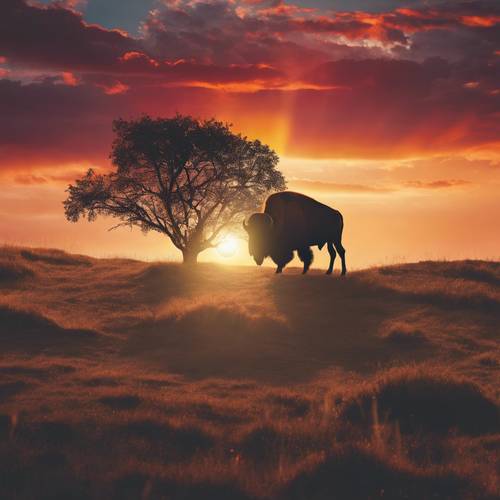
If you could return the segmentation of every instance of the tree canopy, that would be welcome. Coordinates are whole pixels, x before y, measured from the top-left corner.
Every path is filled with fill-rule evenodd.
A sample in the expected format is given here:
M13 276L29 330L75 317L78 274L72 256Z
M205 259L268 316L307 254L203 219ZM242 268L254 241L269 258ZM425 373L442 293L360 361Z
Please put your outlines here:
M99 215L110 215L120 220L117 226L139 226L144 232L156 231L166 235L183 254L184 262L195 262L200 252L216 244L222 232L239 224L246 213L257 210L269 192L283 190L286 186L284 178L277 166L279 159L274 151L258 140L250 140L231 131L230 126L214 119L201 121L189 116L179 116L154 119L148 116L133 120L118 119L112 123L115 136L110 157L116 170L106 174L98 174L90 168L85 176L68 187L68 196L64 203L66 218L74 223L84 216L91 222Z

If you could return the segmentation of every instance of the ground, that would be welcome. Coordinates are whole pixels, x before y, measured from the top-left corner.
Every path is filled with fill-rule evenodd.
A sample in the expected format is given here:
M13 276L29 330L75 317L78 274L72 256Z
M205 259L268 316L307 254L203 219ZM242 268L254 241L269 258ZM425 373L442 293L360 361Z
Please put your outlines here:
M498 487L500 364L499 320L500 316L500 263L479 261L424 262L356 271L343 278L314 272L304 277L294 268L277 277L271 269L200 264L193 271L175 263L150 263L120 259L95 259L56 251L3 247L0 256L0 497L11 499L278 499L425 499L496 498Z

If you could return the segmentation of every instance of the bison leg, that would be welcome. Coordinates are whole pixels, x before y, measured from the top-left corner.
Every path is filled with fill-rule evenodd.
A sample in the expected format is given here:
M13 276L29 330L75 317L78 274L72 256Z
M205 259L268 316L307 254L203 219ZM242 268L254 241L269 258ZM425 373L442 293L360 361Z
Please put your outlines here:
M293 252L292 250L288 250L273 256L274 255L271 256L273 260L277 265L276 274L280 274L285 266L293 259Z
M303 274L306 274L313 260L313 255L312 251L310 247L303 247L298 249L298 254L300 259L304 264L303 270Z
M342 265L342 270L341 275L345 275L346 273L345 252L345 250L341 243L340 239L334 241L335 247L340 256Z
M332 273L336 256L336 253L333 244L330 242L328 242L327 247L328 251L330 255L330 261L328 269L326 273L328 276Z

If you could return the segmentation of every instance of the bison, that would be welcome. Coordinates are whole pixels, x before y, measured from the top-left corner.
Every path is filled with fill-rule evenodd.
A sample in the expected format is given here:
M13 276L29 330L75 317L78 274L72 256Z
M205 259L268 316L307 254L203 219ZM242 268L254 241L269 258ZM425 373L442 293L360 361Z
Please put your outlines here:
M250 216L247 223L243 220L243 226L249 236L249 252L259 267L266 257L270 256L277 265L276 273L281 273L286 264L293 259L293 252L297 249L300 260L304 263L303 274L307 273L313 259L313 254L310 247L317 245L321 251L326 242L330 257L330 263L326 274L332 273L337 250L341 258L342 264L342 275L346 275L345 252L341 242L343 227L343 218L340 212L329 207L307 196L298 193L286 191L270 195L267 199L263 213L255 213Z

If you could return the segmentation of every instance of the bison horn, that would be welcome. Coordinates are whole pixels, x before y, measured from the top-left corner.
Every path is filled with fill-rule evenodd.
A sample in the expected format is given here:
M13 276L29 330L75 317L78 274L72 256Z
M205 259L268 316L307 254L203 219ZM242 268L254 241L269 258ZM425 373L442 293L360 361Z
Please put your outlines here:
M243 223L243 227L246 232L248 232L248 223L247 225L244 218Z

